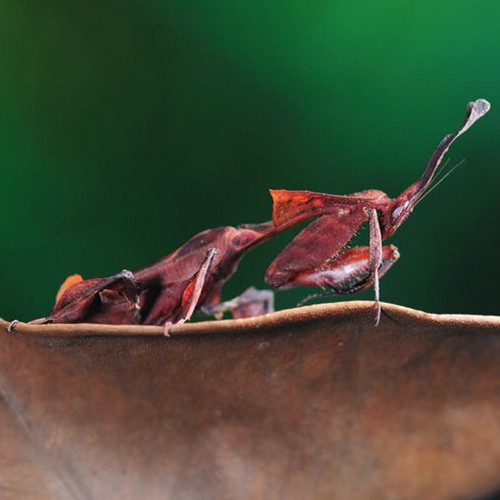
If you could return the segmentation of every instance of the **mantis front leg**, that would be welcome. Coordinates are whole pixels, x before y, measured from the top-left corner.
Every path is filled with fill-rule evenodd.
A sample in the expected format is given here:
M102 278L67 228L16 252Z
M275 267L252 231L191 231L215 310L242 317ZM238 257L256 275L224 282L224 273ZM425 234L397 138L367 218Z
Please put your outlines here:
M357 206L338 206L335 214L322 216L307 226L282 252L271 264L266 272L266 281L275 288L284 289L303 285L308 286L317 286L328 290L319 296L352 294L375 285L376 325L380 320L381 309L380 304L379 279L399 258L398 249L392 245L382 246L382 238L378 215L375 209ZM368 220L370 229L370 247L357 247L345 250L344 248L362 224ZM302 303L319 295L317 294L307 297Z

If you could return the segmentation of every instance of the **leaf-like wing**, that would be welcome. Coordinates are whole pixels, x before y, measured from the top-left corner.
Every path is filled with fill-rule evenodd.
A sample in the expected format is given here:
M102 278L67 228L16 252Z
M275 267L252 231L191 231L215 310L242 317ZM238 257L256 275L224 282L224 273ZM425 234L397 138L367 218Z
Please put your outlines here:
M282 251L274 260L267 269L265 277L267 283L276 288L291 286L294 278L297 273L315 268L330 260L333 260L357 232L359 228L368 218L366 211L360 206L336 206L331 208L331 215L324 215L316 219L300 232Z

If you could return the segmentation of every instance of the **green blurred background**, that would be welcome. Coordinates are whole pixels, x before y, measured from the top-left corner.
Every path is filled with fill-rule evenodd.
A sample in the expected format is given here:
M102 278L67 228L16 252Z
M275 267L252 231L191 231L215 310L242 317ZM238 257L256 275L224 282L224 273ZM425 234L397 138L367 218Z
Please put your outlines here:
M264 1L123 0L119 1L0 0L0 192L1 208L0 316L30 319L48 313L61 280L76 271L87 277L107 276L125 268L132 269L169 253L196 233L210 227L268 220L271 206L267 188L307 189L342 194L375 187L394 197L418 178L433 148L446 133L458 130L468 101L482 96L492 101L493 110L451 148L449 165L468 160L422 204L391 239L403 256L381 283L382 299L433 312L499 313L497 284L499 247L500 85L500 3L493 1ZM287 234L250 252L225 290L228 298L252 284L263 287L263 270L292 235ZM292 306L311 289L279 293L278 308ZM372 289L357 297L372 299Z

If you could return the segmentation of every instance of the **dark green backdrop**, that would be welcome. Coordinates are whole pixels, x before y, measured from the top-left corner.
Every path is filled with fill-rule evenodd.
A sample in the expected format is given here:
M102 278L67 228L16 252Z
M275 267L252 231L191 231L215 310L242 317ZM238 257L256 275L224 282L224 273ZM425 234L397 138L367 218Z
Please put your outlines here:
M125 268L131 269L168 253L203 228L267 220L270 216L269 187L309 189L341 194L377 187L393 197L417 179L437 141L460 125L467 101L483 96L492 102L492 111L452 147L450 166L465 158L467 162L425 201L391 239L403 256L381 283L382 299L434 312L499 313L497 284L499 244L500 90L500 3L493 1L269 1L122 0L112 1L0 0L0 191L1 209L0 316L27 320L49 312L58 286L68 273L81 272L85 277L106 276ZM226 288L228 297L253 284L261 287L264 268L291 235L284 236L251 252ZM279 308L290 306L311 290L284 292L278 298ZM372 298L371 289L359 298Z

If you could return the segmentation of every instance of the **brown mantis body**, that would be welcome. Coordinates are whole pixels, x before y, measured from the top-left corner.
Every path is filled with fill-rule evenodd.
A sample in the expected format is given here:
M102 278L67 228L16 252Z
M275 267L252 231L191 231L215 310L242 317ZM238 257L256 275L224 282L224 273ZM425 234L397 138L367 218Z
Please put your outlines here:
M111 277L85 280L77 275L71 277L61 286L53 311L46 317L33 321L37 323L53 322L57 323L82 322L124 324L165 324L167 329L174 324L180 324L190 319L196 309L208 314L220 315L228 309L236 319L272 312L273 292L251 288L235 299L221 304L221 293L223 285L235 271L244 253L254 246L271 237L279 231L272 222L256 225L230 226L207 230L196 235L180 248L163 258L133 272L125 270ZM339 264L338 269L341 274L347 275ZM346 262L346 266L351 266L351 262Z
M246 251L275 234L276 230L272 222L256 225L230 226L207 230L196 235L178 249L160 260L134 271L123 271L111 277L86 280L74 276L62 285L53 311L46 317L35 322L85 322L123 324L131 323L146 324L180 324L190 319L195 309L203 307L208 308L220 303L222 285L235 271L241 258ZM261 311L261 296L247 294L247 309L253 300L256 304L254 310Z
M78 274L67 279L59 291L54 309L49 315L33 322L84 322L126 324L165 324L167 333L169 326L189 320L196 309L218 316L225 310L231 310L234 317L244 317L269 312L272 300L271 292L251 289L232 301L221 303L221 291L224 284L235 271L244 253L256 245L296 224L311 218L316 218L290 242L267 269L265 279L274 288L282 289L297 286L317 286L329 289L330 294L353 294L374 284L377 310L376 323L380 321L379 279L399 257L398 249L392 245L383 246L382 241L391 236L410 214L429 187L443 156L455 139L465 132L472 124L489 110L489 102L480 99L468 105L464 124L459 131L444 138L433 153L420 179L393 200L379 190L368 190L344 196L303 191L271 190L273 201L273 220L262 224L229 226L203 231L166 257L133 272L123 271L111 277L83 280ZM366 246L344 249L362 225L369 222L370 244Z

